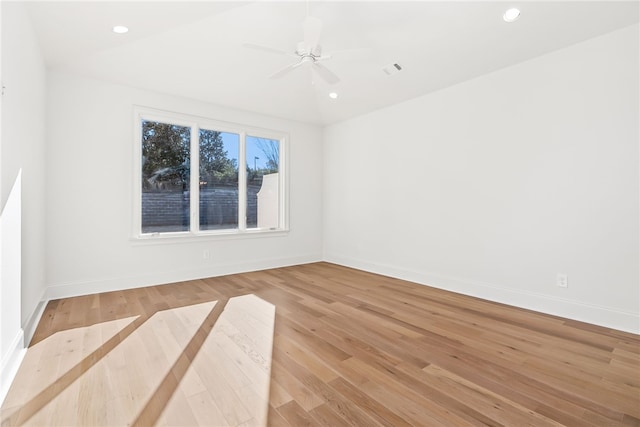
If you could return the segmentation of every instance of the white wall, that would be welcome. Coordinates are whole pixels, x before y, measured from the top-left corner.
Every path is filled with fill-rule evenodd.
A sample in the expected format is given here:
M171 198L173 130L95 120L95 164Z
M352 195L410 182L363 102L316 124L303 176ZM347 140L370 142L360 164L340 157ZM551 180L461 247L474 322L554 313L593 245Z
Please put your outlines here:
M0 403L2 402L21 361L24 344L24 334L21 322L21 188L21 173L19 172L6 204L0 214L0 356Z
M2 97L0 149L0 211L2 215L2 231L0 238L2 257L0 261L2 294L1 310L0 314L2 351L2 381L7 380L10 376L11 365L16 361L16 352L22 349L23 329L29 336L36 318L35 313L44 291L44 180L45 76L46 72L38 44L29 18L23 4L16 2L2 2L1 71L3 84L6 88Z
M623 29L426 96L328 127L325 132L324 195L324 253L327 260L455 291L629 331L639 333L639 142L638 25ZM555 286L556 273L569 274L569 288Z
M0 206L4 207L20 170L22 170L22 283L21 298L23 327L29 321L43 294L44 288L44 226L45 208L44 204L45 156L45 92L46 71L37 40L25 7L21 2L2 2L2 83L6 87L2 100L1 160L0 167L1 181Z
M322 177L322 133L318 127L243 112L185 99L84 78L59 72L49 72L48 85L47 217L46 221L48 298L155 284L320 260L322 255ZM198 242L167 244L140 244L131 240L132 220L134 105L139 105L288 132L290 136L290 232L287 236L246 239L203 240ZM211 258L203 259L203 250L210 251Z

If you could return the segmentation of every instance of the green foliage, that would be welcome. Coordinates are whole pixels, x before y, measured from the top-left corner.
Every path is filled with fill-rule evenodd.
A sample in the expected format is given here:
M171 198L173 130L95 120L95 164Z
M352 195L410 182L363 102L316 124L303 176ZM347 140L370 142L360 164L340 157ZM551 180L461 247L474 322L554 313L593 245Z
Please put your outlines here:
M201 181L211 184L223 184L231 182L237 182L238 175L237 168L237 161L234 159L229 159L228 154L224 147L220 132L208 130L200 130L200 177Z
M188 188L190 176L190 128L182 126L156 122L144 121L142 125L142 169L143 187L147 189L183 189ZM229 159L220 132L208 130L200 130L200 179L203 184L223 184L237 181L237 162L233 159Z
M189 181L189 158L190 128L186 127L156 122L144 121L142 128L142 164L143 186L147 188L161 188L182 186Z

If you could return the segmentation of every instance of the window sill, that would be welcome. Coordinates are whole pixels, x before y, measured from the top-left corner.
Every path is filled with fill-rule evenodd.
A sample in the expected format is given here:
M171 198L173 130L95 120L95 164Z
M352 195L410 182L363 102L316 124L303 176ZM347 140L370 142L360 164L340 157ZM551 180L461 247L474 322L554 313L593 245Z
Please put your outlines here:
M289 229L278 229L276 230L249 230L240 232L236 230L209 232L201 232L197 234L186 232L167 233L155 234L148 234L133 236L130 240L133 245L178 244L211 241L261 238L276 237L283 237L289 234Z

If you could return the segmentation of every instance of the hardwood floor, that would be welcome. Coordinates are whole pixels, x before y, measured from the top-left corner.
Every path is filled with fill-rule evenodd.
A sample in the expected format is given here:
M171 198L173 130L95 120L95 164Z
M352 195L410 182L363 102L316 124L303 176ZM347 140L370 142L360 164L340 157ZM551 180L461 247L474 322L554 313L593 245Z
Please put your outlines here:
M427 426L499 425L640 426L640 336L498 304L325 263L307 265L59 300L49 303L15 381L1 409L2 425L156 425L393 426L414 425Z

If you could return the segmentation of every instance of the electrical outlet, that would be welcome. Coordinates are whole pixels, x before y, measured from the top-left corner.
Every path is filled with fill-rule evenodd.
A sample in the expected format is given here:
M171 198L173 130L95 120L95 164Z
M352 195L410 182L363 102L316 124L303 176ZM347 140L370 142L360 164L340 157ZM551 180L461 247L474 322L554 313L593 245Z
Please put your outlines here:
M556 285L559 287L567 288L568 286L568 275L563 273L558 273L556 279Z

